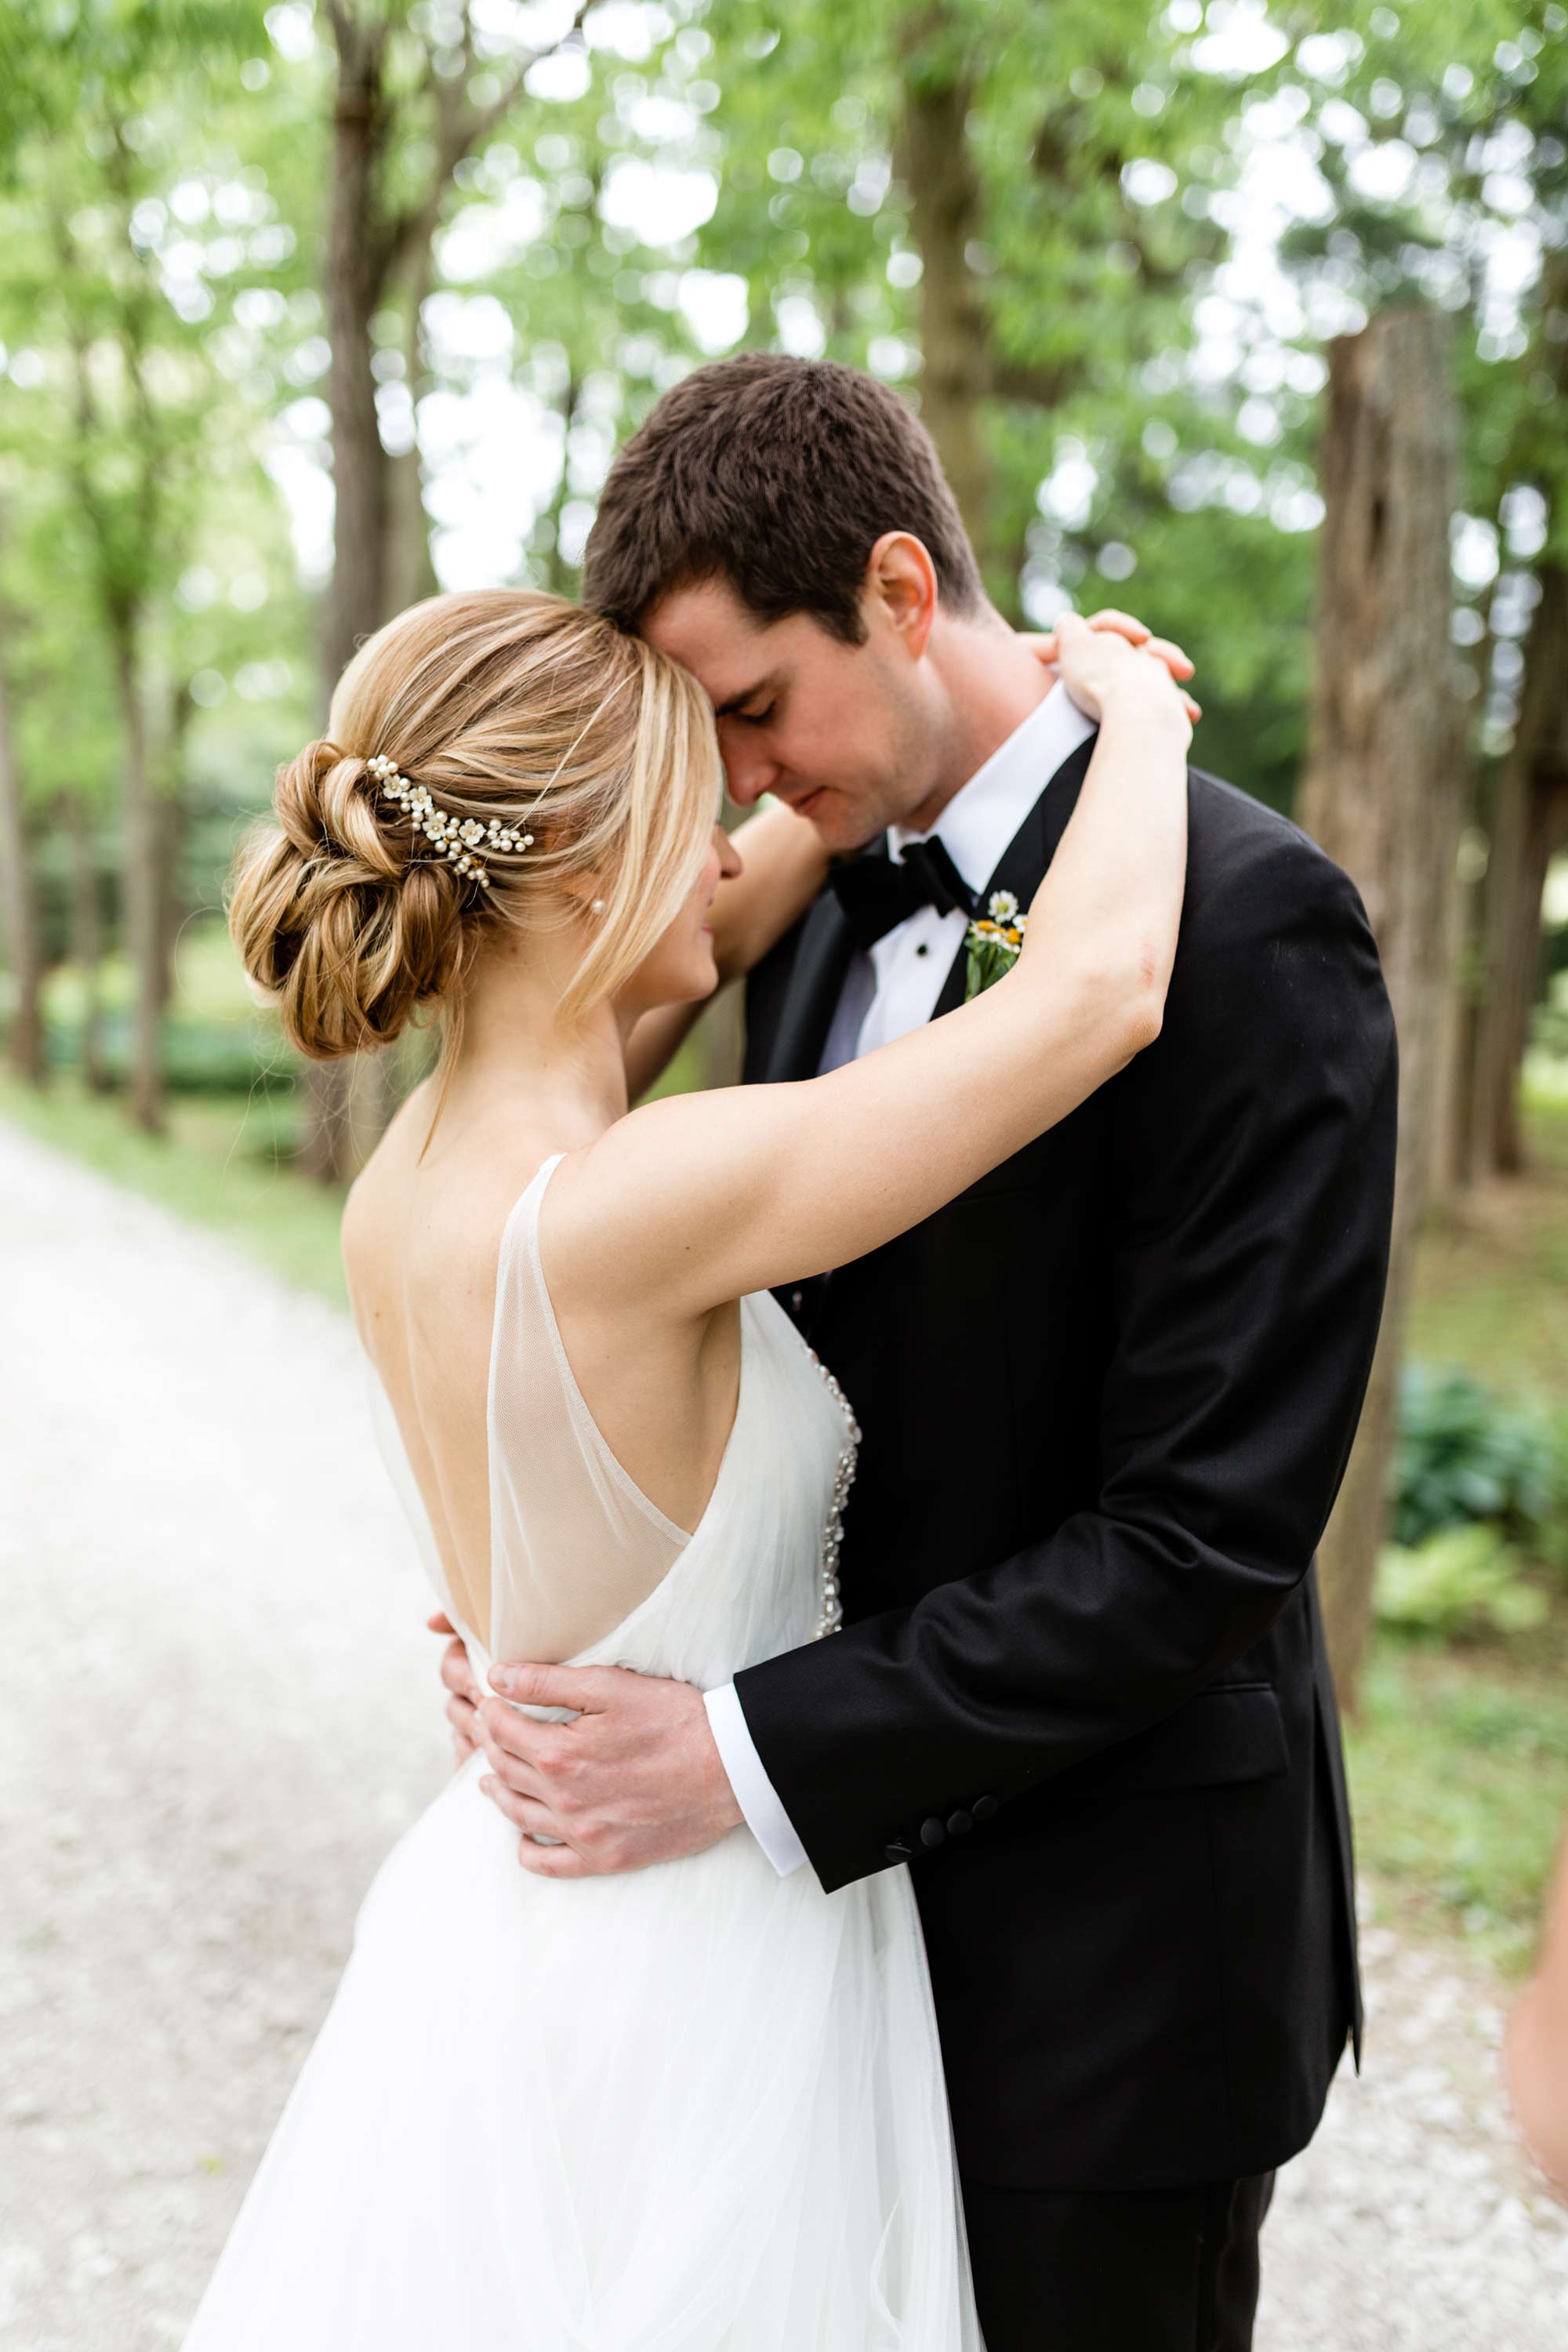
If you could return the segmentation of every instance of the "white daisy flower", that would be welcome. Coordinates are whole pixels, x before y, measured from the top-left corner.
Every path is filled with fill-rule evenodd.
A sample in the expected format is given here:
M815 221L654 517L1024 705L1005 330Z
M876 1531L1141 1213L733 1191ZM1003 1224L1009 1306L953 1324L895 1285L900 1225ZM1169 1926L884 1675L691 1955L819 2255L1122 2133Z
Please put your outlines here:
M1018 913L1018 902L1016 897L1009 891L1002 890L992 894L988 902L988 912L993 920L1004 925L1011 923Z

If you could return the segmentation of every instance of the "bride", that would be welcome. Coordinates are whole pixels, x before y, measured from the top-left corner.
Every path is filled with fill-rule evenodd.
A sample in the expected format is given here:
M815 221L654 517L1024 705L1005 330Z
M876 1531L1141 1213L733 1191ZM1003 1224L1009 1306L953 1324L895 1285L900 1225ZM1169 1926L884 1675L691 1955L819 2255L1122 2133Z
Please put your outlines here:
M1069 1112L1158 1034L1183 897L1188 720L1161 665L1069 616L1056 648L1073 697L1101 723L1086 783L1005 979L898 1043L814 1081L637 1102L696 1002L765 951L820 887L823 854L808 824L775 808L725 839L715 727L695 681L641 641L555 597L500 589L433 597L392 621L356 653L333 696L329 734L279 772L276 819L241 851L230 919L246 962L302 1052L325 1058L386 1043L423 1007L446 1018L443 1066L406 1101L349 1198L342 1248L381 1434L438 1595L481 1680L494 1657L619 1664L710 1688L747 1664L835 1630L837 1522L857 1460L852 1407L770 1291L858 1256L916 1223ZM518 1869L513 1829L479 1789L482 1753L458 1772L384 1863L360 1910L351 1959L193 2325L185 2352L441 2352L457 2343L569 2352L979 2352L939 2053L913 1894L902 1868L825 1894L808 1870L780 1877L743 1828L690 1857L617 1877Z

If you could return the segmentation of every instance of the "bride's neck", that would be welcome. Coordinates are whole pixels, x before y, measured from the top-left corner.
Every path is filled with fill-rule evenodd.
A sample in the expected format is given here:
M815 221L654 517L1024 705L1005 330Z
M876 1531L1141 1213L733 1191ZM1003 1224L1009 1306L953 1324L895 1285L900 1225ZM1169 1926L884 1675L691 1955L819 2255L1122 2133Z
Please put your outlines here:
M500 1087L527 1089L543 1114L562 1127L563 1136L600 1132L627 1109L625 1054L626 1020L609 1003L569 1023L560 1015L561 998L581 956L582 940L567 929L525 940L501 931L486 940L470 970L465 990L458 1049L451 1069L448 1099L454 1109L468 1098L482 1106Z

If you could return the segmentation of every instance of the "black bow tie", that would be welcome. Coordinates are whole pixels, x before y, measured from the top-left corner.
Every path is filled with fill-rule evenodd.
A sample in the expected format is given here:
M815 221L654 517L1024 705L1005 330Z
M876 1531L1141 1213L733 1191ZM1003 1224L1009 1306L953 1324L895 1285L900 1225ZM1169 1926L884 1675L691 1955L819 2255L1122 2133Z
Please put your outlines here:
M972 919L978 910L979 899L964 882L942 842L934 838L909 845L899 862L886 855L869 854L833 867L829 880L860 949L869 950L883 936L927 905L944 914L958 910Z

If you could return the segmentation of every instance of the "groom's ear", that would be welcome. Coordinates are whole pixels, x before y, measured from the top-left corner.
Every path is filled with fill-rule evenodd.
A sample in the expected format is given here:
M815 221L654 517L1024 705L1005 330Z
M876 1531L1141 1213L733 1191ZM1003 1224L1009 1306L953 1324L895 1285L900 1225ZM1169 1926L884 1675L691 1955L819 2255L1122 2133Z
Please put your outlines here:
M867 568L862 611L869 631L895 635L910 659L921 658L936 615L939 592L935 569L931 556L921 539L907 531L884 533L873 546Z

